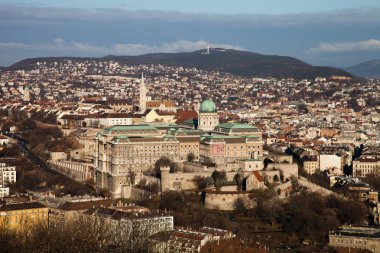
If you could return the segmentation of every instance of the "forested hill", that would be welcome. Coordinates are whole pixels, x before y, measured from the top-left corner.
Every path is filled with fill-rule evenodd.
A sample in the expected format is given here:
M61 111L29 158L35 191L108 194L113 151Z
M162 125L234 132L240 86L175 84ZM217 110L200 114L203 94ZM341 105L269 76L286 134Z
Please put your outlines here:
M26 59L12 65L8 69L12 70L21 69L29 70L35 68L34 64L40 61L59 61L65 59L69 59L78 61L93 60L99 61L112 60L125 64L131 65L146 64L159 64L173 66L194 67L199 69L220 71L242 76L247 77L268 77L285 78L289 77L299 79L320 77L329 77L335 75L353 77L353 75L343 70L337 68L313 66L295 58L285 56L269 55L265 55L244 51L216 48L211 48L210 54L206 54L204 49L192 52L174 53L158 53L135 56L117 56L111 55L100 58L61 57L37 58Z

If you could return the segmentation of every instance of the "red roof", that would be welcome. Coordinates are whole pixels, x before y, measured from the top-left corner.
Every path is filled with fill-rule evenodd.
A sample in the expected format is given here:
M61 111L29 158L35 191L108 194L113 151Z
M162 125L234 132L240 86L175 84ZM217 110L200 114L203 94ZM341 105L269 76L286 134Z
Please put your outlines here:
M198 115L196 111L192 110L178 110L176 114L175 119L177 119L176 123L179 124L186 120L191 119L197 119L198 117Z
M264 179L261 174L257 171L253 171L253 175L255 176L259 183L260 182L264 182Z

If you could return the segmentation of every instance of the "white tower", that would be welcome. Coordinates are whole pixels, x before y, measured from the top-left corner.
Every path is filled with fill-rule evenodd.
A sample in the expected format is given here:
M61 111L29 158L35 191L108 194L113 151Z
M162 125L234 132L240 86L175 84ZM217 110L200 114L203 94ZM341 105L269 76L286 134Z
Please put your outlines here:
M140 98L139 105L140 111L144 111L146 110L147 94L147 90L144 81L144 77L142 72L142 75L140 85Z
M210 47L208 42L207 46L207 50L206 54L210 54Z

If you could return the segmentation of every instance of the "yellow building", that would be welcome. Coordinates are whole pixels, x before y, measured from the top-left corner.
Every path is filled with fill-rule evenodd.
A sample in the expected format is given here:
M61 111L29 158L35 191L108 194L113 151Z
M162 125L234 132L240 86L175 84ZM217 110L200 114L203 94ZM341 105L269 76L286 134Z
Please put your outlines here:
M169 123L173 123L177 120L174 119L176 114L175 112L169 111L162 111L149 109L144 113L145 123L160 122Z
M153 172L153 167L157 160L164 156L170 159L174 162L186 162L190 156L192 160L204 162L227 163L233 163L238 159L247 159L262 160L263 154L263 149L262 134L256 127L245 124L236 124L226 123L218 125L213 132L207 134L201 130L188 129L169 124L165 127L161 126L145 125L135 125L115 126L105 129L96 136L95 141L94 164L96 185L100 188L107 188L112 194L114 198L124 197L129 196L131 185L130 176L132 172L136 173Z
M380 158L376 157L371 157L367 156L369 157L361 157L353 161L353 175L357 177L365 177L369 175L380 175Z
M18 231L23 230L30 228L35 225L40 224L48 225L49 214L49 208L37 202L26 202L28 203L7 204L0 206L0 228L8 228L18 230Z
M334 231L330 232L329 237L329 245L332 247L342 247L352 249L365 249L369 250L374 253L380 253L380 229L372 227L360 227L344 226Z
M262 159L263 155L263 145L261 132L255 127L247 124L231 123L225 123L217 126L210 136L205 135L203 136L200 142L200 161L205 162L211 162L220 163L233 162L237 159Z
M319 172L319 162L317 157L312 157L304 161L303 165L304 167L304 171L309 174L313 174L317 172Z

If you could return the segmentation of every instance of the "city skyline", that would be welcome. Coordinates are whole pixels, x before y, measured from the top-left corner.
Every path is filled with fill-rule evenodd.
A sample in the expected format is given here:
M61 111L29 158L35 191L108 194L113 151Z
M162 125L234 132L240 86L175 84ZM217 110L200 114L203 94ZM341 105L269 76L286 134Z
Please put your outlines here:
M3 35L0 41L0 52L3 56L0 60L0 66L7 66L25 58L49 56L85 56L99 57L111 54L118 55L138 55L147 53L192 51L207 47L207 42L212 47L220 47L251 51L256 53L292 56L314 65L345 67L380 57L380 38L376 31L380 23L379 11L380 5L374 1L336 1L332 4L325 1L318 2L293 0L285 6L277 1L266 3L242 1L237 6L225 1L220 2L210 1L205 4L201 3L190 4L164 1L159 4L149 1L113 1L105 3L98 1L82 1L49 2L43 1L5 1L0 4L1 8L0 28Z

